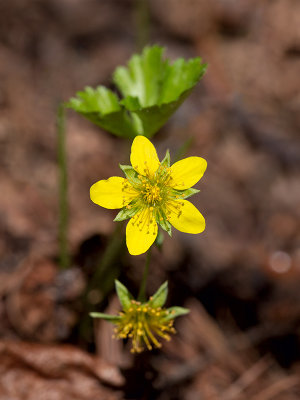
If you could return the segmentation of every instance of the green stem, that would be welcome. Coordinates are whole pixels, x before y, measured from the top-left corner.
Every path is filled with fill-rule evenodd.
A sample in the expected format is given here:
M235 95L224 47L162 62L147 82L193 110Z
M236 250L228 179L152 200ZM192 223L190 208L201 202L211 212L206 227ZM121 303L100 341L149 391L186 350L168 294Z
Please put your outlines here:
M84 306L83 309L85 310L84 314L80 320L80 324L79 329L81 337L88 341L91 341L91 319L86 311L94 311L98 310L99 306L113 288L115 279L119 277L121 266L119 260L123 249L125 245L125 238L121 231L122 231L122 223L117 223L114 233L112 234L101 258L97 263L95 271L89 281L83 299Z
M150 26L149 15L149 9L148 0L135 0L136 8L135 13L136 11L136 19L137 41L137 50L140 52L147 44L149 40L149 30Z
M120 262L115 262L120 258L120 254L125 244L125 239L121 232L122 230L122 224L118 223L117 224L116 228L109 241L92 277L88 288L88 292L94 289L101 289L103 297L106 295L106 291L111 289L111 283L113 287L114 280L119 274Z
M174 162L179 161L187 152L189 148L190 148L193 141L193 138L188 138L181 146L178 150L175 156Z
M147 253L146 258L144 270L139 292L138 296L138 300L142 302L146 301L146 288L147 280L149 269L150 262L151 256L151 246Z
M65 118L65 106L61 103L57 110L57 143L59 175L59 225L58 229L59 251L59 263L61 269L67 269L70 265L70 258L68 248L68 240L67 236L68 224L68 211L67 190L68 186L67 167L66 147Z

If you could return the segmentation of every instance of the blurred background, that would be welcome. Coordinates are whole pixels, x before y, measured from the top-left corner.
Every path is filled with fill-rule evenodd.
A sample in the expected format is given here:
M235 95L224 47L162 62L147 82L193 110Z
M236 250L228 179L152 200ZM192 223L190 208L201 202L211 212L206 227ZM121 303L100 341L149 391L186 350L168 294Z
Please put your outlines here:
M295 400L300 398L300 95L300 2L296 0L163 0L12 0L0 2L0 335L0 400L62 399L255 400ZM172 158L189 139L185 155L199 155L208 161L208 169L197 186L202 191L191 200L206 217L207 227L202 235L190 235L174 232L173 238L166 237L162 251L154 249L147 293L152 294L164 280L169 280L170 293L168 305L181 305L191 309L191 313L176 322L177 335L160 350L132 357L128 345L111 339L111 326L104 322L92 324L88 311L117 312L119 305L114 294L113 280L117 277L136 295L142 275L144 256L130 258L113 220L116 213L96 206L89 200L89 187L98 180L121 174L117 164L129 162L130 143L112 136L69 110L66 119L69 218L68 239L71 267L65 270L59 269L59 197L56 116L57 107L87 85L94 87L100 84L113 88L110 77L116 65L124 65L133 53L141 50L143 44L158 44L166 47L166 56L171 59L201 56L208 65L208 71L191 95L153 140L161 158L169 147ZM102 260L106 247L113 240L117 250L112 258Z

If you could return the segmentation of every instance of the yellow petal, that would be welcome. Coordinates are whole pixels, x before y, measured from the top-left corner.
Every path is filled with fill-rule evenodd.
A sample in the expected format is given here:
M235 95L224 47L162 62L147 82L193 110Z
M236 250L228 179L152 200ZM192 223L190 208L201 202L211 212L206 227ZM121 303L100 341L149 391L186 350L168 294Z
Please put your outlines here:
M205 228L205 220L203 216L193 204L186 200L180 200L176 201L168 202L167 208L170 213L168 216L169 217L169 221L174 227L180 231L188 233L197 234L203 232Z
M126 242L128 250L131 255L138 255L146 252L154 242L156 238L158 229L157 224L153 215L148 208L141 211L132 218L130 220L127 225L126 230Z
M147 176L152 176L158 168L160 164L155 148L151 142L147 138L143 136L137 136L132 143L130 160L133 167L139 174Z
M137 193L130 184L127 179L120 177L111 177L106 180L101 180L92 185L90 189L90 197L93 202L103 207L110 209L116 209L121 208L125 205L129 203L133 198L137 196Z
M191 187L197 183L203 175L206 169L207 165L206 160L200 157L189 157L184 159L177 162L170 167L170 175L172 179L169 184L175 189L182 190L187 189Z

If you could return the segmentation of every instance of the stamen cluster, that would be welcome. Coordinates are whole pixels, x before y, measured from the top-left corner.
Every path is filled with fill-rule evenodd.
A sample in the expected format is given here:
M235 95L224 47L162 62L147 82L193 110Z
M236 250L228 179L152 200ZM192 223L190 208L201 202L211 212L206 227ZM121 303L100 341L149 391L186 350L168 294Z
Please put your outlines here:
M146 169L145 176L139 175L138 176L140 183L137 188L143 201L146 206L151 206L155 207L163 205L167 200L171 193L171 187L168 185L172 179L170 175L170 169L160 164L154 176L150 176L149 172Z
M161 344L158 338L162 338L168 341L171 339L169 333L176 333L173 324L174 319L168 317L173 313L165 308L157 307L153 307L151 304L151 297L148 303L142 303L138 301L132 300L129 308L119 313L121 318L116 322L116 326L114 330L115 334L115 337L120 339L131 338L132 342L132 347L131 352L136 353L142 352L146 346L149 351L154 347L160 348Z
M178 195L178 191L175 195L174 191L170 185L172 178L170 175L170 168L160 165L154 176L150 176L149 172L145 168L145 176L138 174L138 183L131 185L138 194L131 204L129 204L125 207L129 210L133 207L140 210L149 210L151 216L149 221L152 225L152 217L159 223L167 220L172 211L176 213L179 217L181 214L180 208L185 204L179 201L184 195L182 197ZM138 218L133 217L133 224L141 225L144 221L143 215L139 215ZM129 185L127 182L122 190L126 190Z

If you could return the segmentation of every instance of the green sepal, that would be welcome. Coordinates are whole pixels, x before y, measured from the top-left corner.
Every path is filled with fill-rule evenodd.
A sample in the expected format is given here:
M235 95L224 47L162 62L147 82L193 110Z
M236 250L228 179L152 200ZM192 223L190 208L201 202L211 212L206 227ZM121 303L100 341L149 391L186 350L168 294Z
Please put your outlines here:
M179 199L186 199L190 197L195 194L199 193L201 191L199 190L194 188L190 188L182 191L173 189L173 192L181 198Z
M120 281L116 280L115 281L115 286L117 294L118 297L122 307L125 311L129 309L131 305L131 301L133 298L133 297L127 289Z
M167 309L169 313L164 319L165 320L171 320L178 317L179 316L184 315L189 313L190 311L189 309L177 306L174 306Z
M117 215L114 220L114 222L120 222L128 219L134 216L138 211L138 209L134 207L132 207L129 209L128 209L125 207L121 209Z
M135 184L140 184L141 182L139 178L138 179L138 174L134 169L132 166L127 165L123 165L119 164L120 169L121 169L130 183Z
M167 281L163 283L156 292L150 299L148 304L155 308L159 307L163 307L166 301L168 294L168 281Z
M166 154L164 158L161 162L161 166L162 165L165 167L170 167L170 153L168 149L166 152Z
M172 236L172 227L170 223L167 219L163 218L163 220L159 220L159 218L156 219L156 220L159 225L160 225L162 229L168 233L171 238Z
M108 321L114 323L118 323L121 318L121 316L111 315L103 313L93 312L92 312L88 314L93 318L100 318Z

